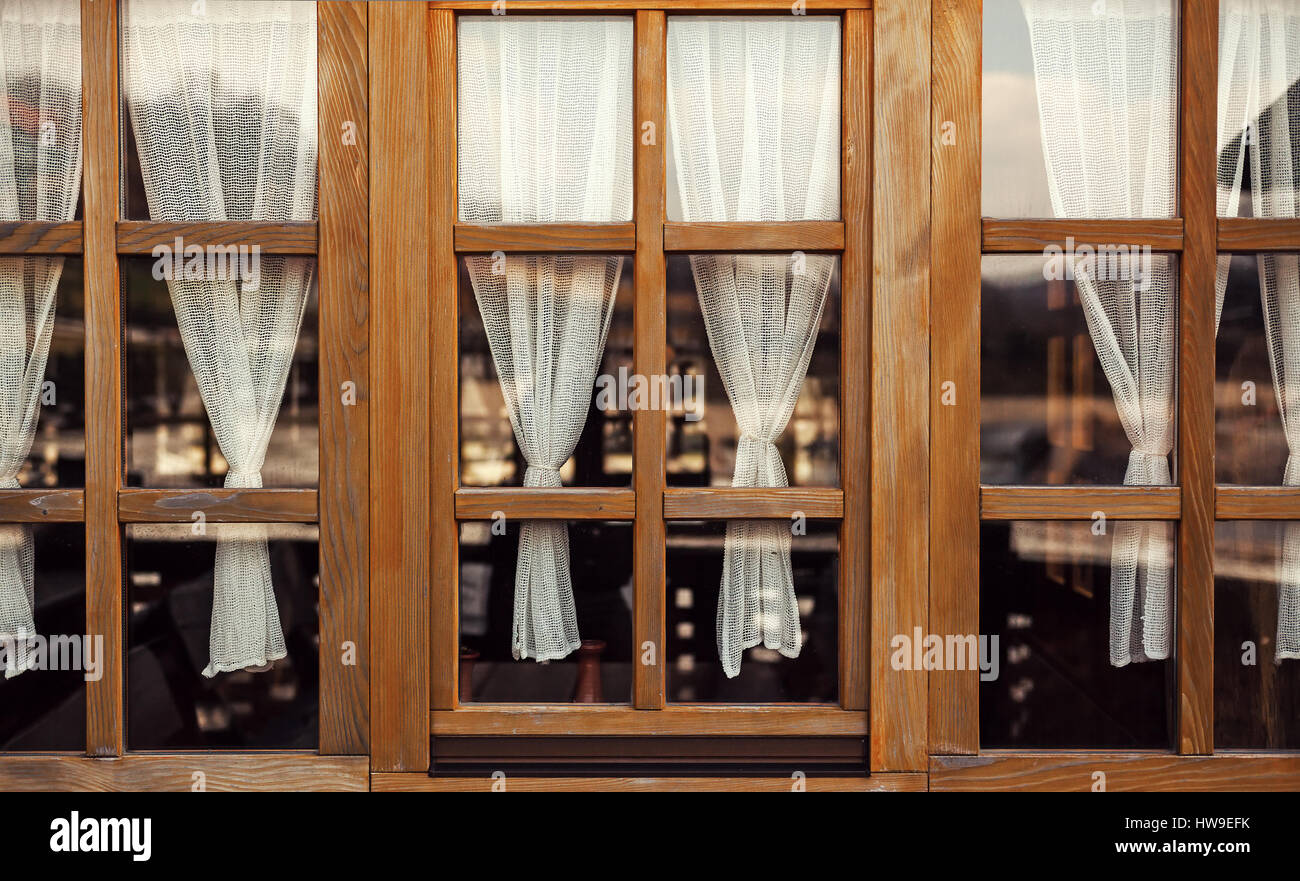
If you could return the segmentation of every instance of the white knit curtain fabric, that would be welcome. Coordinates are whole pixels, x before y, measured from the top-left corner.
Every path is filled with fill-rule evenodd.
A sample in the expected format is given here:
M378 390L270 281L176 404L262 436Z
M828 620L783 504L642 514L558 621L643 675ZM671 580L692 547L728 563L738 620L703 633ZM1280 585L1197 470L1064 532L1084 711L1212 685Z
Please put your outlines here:
M161 221L308 221L316 216L316 3L128 0L123 15L123 77L151 218ZM230 467L224 485L234 488L261 487L261 468L278 412L314 274L310 259L261 257L260 278L172 280L168 284L182 340L220 448ZM273 587L264 525L230 525L218 530L209 663L203 675L265 666L286 654Z
M839 217L840 114L839 21L820 17L794 19L672 17L667 32L668 113L684 221L689 222L831 220ZM833 257L776 255L694 255L690 261L712 352L741 432L732 484L736 487L786 487L787 476L775 443L788 423L803 384L835 264ZM766 521L732 521L728 525L717 617L718 652L726 677L739 675L743 651L759 644L796 658L803 642L790 559L791 535L788 524Z
M1030 32L1044 152L1054 213L1061 218L1161 218L1175 215L1176 19L1169 0L1021 0ZM1176 321L1173 268L1170 258L1153 254L1148 268L1117 250L1115 260L1075 263L1076 284L1097 355L1111 386L1119 417L1133 448L1124 478L1125 485L1163 485L1171 482L1168 458L1173 442L1173 391ZM1111 584L1110 660L1113 665L1170 657L1172 646L1171 525L1162 523L1122 522L1114 527Z
M1283 0L1231 0L1221 7L1221 31L1219 171L1220 214L1227 199L1234 213L1242 182L1245 149L1249 149L1253 176L1251 192L1254 215L1261 218L1297 218L1300 205L1300 4ZM1289 454L1282 482L1288 486L1300 486L1300 402L1292 398L1300 393L1300 260L1295 253L1261 254L1257 257L1270 367ZM1290 522L1284 527L1279 559L1279 601L1275 661L1300 658L1300 524Z
M459 213L462 220L481 223L619 222L632 219L632 22L629 18L509 17L464 17L459 23ZM561 487L560 469L572 455L586 421L623 266L622 257L501 255L468 258L466 262L518 446L527 461L525 487ZM513 657L543 661L563 658L580 646L570 570L567 526L563 521L526 521L522 524L516 571L512 640Z
M78 200L82 163L80 11L77 0L0 0L0 64L5 100L0 106L0 221L72 221ZM41 392L55 319L55 296L64 261L56 257L16 257L0 259L0 488L19 488L18 473L30 452L39 413ZM31 668L27 640L34 636L34 550L30 527L8 523L0 526L0 649L4 654L6 679Z

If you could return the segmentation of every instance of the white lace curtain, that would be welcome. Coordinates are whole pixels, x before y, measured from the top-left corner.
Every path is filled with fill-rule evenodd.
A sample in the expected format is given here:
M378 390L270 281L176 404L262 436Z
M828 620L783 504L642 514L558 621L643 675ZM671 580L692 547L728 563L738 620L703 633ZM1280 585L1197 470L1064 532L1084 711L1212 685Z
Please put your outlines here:
M683 220L688 222L830 220L839 218L840 93L838 20L818 17L797 19L672 17L667 32L668 118ZM811 356L835 262L833 256L692 256L690 260L710 345L741 433L732 485L738 487L784 487L788 479L775 443L791 418ZM718 653L727 677L739 675L743 651L759 644L796 658L801 650L801 628L790 560L791 534L788 524L769 521L732 521L728 525L717 617Z
M1249 149L1252 174L1251 198L1254 215L1261 218L1297 218L1300 205L1300 4L1278 0L1231 0L1221 7L1220 30L1221 55L1219 93L1219 214L1235 216L1242 186L1245 151ZM1300 259L1294 254L1261 254L1257 258L1270 368L1289 454L1282 482L1288 486L1300 486L1300 403L1292 398L1300 392ZM1289 523L1284 527L1279 563L1279 603L1275 660L1300 658L1300 524ZM1221 311L1225 270L1218 293Z
M1108 0L1101 6L1092 0L1021 0L1030 33L1044 153L1054 213L1061 218L1160 218L1176 215L1176 20L1171 0ZM1173 268L1170 258L1153 255L1148 266L1117 251L1115 260L1075 264L1076 284L1097 355L1111 387L1120 420L1132 446L1124 484L1170 484L1169 458L1174 437L1173 402L1176 319ZM1110 657L1112 665L1170 657L1172 649L1172 529L1169 524L1125 521L1113 527L1111 590Z
M632 219L632 22L627 18L509 17L464 17L459 23L459 213L462 220L481 223L616 222ZM467 258L467 266L518 446L528 463L524 486L560 488L560 469L573 454L587 417L623 266L622 257L501 255ZM524 521L521 527L515 582L512 652L516 659L552 660L564 657L580 646L569 563L567 525L562 521Z
M0 221L72 221L78 200L82 163L80 10L75 0L0 0L0 67L5 99L0 105ZM56 257L15 257L0 259L0 488L19 488L18 474L32 447L55 318L55 296L65 261ZM30 526L0 524L0 653L4 654L6 679L30 668L27 640L34 636L34 550Z
M123 13L123 79L151 217L160 221L308 221L316 215L316 16L314 3L163 0L128 0ZM277 416L314 274L313 260L261 256L259 278L168 281L168 285L182 340L219 446L230 467L224 485L233 488L261 487L261 468ZM203 675L266 666L286 653L272 581L265 526L231 525L218 529L209 663Z

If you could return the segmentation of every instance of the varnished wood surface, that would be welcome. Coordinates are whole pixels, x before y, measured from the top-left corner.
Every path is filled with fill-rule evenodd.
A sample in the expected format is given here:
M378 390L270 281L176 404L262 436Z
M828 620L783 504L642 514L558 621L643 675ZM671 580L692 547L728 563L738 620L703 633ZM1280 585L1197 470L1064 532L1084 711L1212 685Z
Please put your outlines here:
M1292 251L1300 252L1300 218L1217 218L1217 251L1224 252Z
M1091 520L1098 511L1108 519L1127 520L1176 520L1180 516L1182 504L1182 488L1175 486L1097 486L983 486L980 490L980 517L985 520Z
M540 489L536 488L467 488L459 488L455 494L455 515L457 519L491 519L502 514L506 519L619 520L632 520L636 513L635 493L631 490L588 488Z
M1184 225L1181 219L1107 220L1061 219L1022 220L984 218L982 222L983 250L990 253L1040 253L1049 246L1065 248L1069 239L1074 239L1074 249L1084 247L1149 246L1152 250L1177 252L1184 248Z
M81 221L61 222L29 222L8 221L0 223L0 254L56 254L73 255L83 253L83 225Z
M664 491L663 516L670 520L715 519L776 519L789 520L793 517L840 519L844 514L845 494L843 490L832 488L798 487L763 489L751 489L724 487L670 488ZM842 555L845 542L841 541Z
M1215 515L1216 519L1233 520L1259 519L1268 520L1300 520L1300 488L1280 486L1252 486L1218 485L1215 496Z
M526 9L531 12L591 12L649 10L696 12L743 12L748 11L789 13L793 7L792 0L515 0L507 9ZM497 8L498 0L433 0L429 4L434 10L445 10L489 12ZM803 0L803 7L809 11L832 11L844 9L871 9L871 0Z
M825 777L810 775L800 779L782 776L754 777L733 776L725 777L536 777L508 776L501 778L482 776L458 777L403 774L375 774L372 778L373 791L476 792L780 792L798 791L817 792L920 792L926 790L926 775L922 773L905 774L877 774L852 777Z
M84 255L85 351L85 412L86 632L103 635L102 678L87 683L87 753L96 756L119 756L124 750L122 537L117 515L118 491L123 479L122 430L122 362L118 266L115 235L119 183L118 4L81 0L82 41Z
M424 6L414 3L369 3L370 184L376 197L370 200L370 253L371 507L375 514L370 525L371 717L372 769L382 771L415 771L428 769L430 547L448 543L446 533L430 529L442 520L430 505L429 432L430 331L447 324L440 304L455 297L455 291L436 286L431 274L429 217L441 203L433 201L429 146L430 76L454 77L455 65L450 56L433 65L429 41L450 38L430 31L430 20L451 28L451 12L428 17Z
M929 4L906 0L880 0L874 10L874 154L871 455L871 765L872 771L922 771L926 765L928 694L925 674L894 671L890 664L892 636L928 627L930 323L930 84L931 18Z
M670 252L739 252L842 251L845 246L846 224L841 221L792 221L788 222L746 223L669 222L664 225L663 234L664 250ZM867 96L862 94L861 100L865 101Z
M1033 754L989 753L977 756L935 756L930 759L930 788L934 791L1092 791L1101 784L1106 792L1135 791L1193 792L1212 791L1300 791L1300 756L1234 754L1188 757L1159 753L1129 753L1100 751Z
M0 489L0 523L11 522L35 523L44 522L84 522L84 492L79 489Z
M183 753L137 753L115 758L92 758L68 754L0 755L0 791L95 792L175 791L242 792L267 791L366 791L369 787L368 760L364 757L325 757L303 752L244 752L200 751Z
M270 223L264 222L208 222L174 223L147 221L118 221L116 225L116 245L118 253L124 255L152 255L157 247L174 248L177 238L181 239L186 247L231 246L259 247L260 253L270 255L314 255L317 251L317 222Z
M635 248L635 224L629 223L509 225L481 225L456 223L454 229L455 250L459 253L490 253L498 251L509 253L630 252Z
M202 490L129 488L118 492L118 519L123 523L191 523L200 511L208 522L272 523L277 522L316 522L318 518L318 491L308 489L206 489Z
M629 735L790 736L800 735L867 736L868 726L866 712L842 710L836 707L780 705L744 706L672 705L651 713L628 706L606 705L506 705L468 704L454 710L434 710L431 717L434 735L463 736Z
M932 633L979 634L979 592L970 588L971 574L979 572L980 358L981 228L980 224L981 126L981 18L979 4L954 0L934 0L932 76L932 239L930 253L932 281L936 304L932 314L929 411L931 420L930 617ZM929 702L929 752L947 754L975 753L978 749L978 670L931 671Z

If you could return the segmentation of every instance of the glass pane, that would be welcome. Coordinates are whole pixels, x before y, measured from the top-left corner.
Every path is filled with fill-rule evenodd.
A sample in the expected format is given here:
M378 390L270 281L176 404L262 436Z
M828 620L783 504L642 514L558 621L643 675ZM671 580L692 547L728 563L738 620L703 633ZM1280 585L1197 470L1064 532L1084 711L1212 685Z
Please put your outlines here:
M48 524L29 526L34 564L32 623L36 639L27 645L29 669L10 678L0 673L0 751L61 750L84 751L86 728L85 681L103 676L103 635L87 636L85 624L85 544L82 524ZM0 641L0 669L7 669L11 657L18 666L21 650L17 642ZM6 540L23 526L0 525L0 540ZM0 559L11 559L6 552Z
M1218 116L1218 212L1220 216L1295 217L1300 190L1300 100L1300 8L1293 3L1266 3L1225 0L1220 5Z
M790 486L838 486L840 429L840 277L838 256L796 255L676 255L667 259L668 373L673 380L680 378L683 404L670 408L666 479L673 486L731 486L736 475L737 450L745 433L758 436L775 431L773 440ZM734 384L735 403L746 422L743 430L719 367L719 356ZM805 376L799 384L801 356L811 346ZM699 283L708 291L703 301L697 292Z
M208 678L201 674L210 661L209 636L212 618L216 543L227 525L208 524L205 535L196 535L191 524L131 525L126 530L127 597L128 601L127 710L129 749L315 749L317 745L319 676L318 573L318 527L304 524L267 525L270 569L287 655L264 672L234 671Z
M834 220L840 217L839 173L841 160L840 95L840 33L838 17L739 17L669 16L667 32L667 218L673 222Z
M1028 0L984 0L983 12L982 214L995 217L1174 217L1176 212L1177 21L1173 0Z
M204 403L189 360L166 282L157 278L154 258L122 259L121 291L126 335L126 448L128 485L164 488L221 487L230 469ZM261 485L268 487L316 487L318 483L318 399L319 343L314 270L297 337L261 470ZM286 258L260 257L263 269L285 264ZM245 410L235 407L223 418L240 425L237 416ZM221 379L219 388L239 389L231 379ZM233 352L222 356L235 364Z
M462 642L459 677L461 702L588 703L626 703L630 701L634 636L632 626L633 576L631 522L567 521L567 557L581 647L561 659L545 661L515 660L512 655L514 609L523 521L464 522L460 527L460 630ZM562 558L553 564L536 559L543 570L565 565Z
M1280 563L1287 530L1298 526L1274 522L1217 522L1215 537L1215 746L1220 749L1300 749L1300 659L1278 659L1280 585L1285 581ZM1296 627L1294 622L1289 632L1294 638Z
M458 169L459 219L475 223L619 222L632 218L633 21L630 17L531 16L512 14L508 16L464 16L458 19Z
M833 703L838 699L838 523L808 521L805 533L791 536L790 565L802 643L795 658L760 643L744 651L737 676L728 677L720 660L717 620L728 534L727 522L669 522L667 529L667 587L668 701L677 702L739 703L746 704L772 702ZM770 521L777 529L788 530L792 525L784 521Z
M628 257L510 257L494 265L494 257L466 258L460 265L460 307L459 432L461 483L468 486L524 486L529 464L513 427L498 365L505 367L526 443L536 465L556 465L564 486L629 486L632 468L632 400L627 393L632 381L633 313L632 259ZM531 333L529 346L515 345L526 328ZM601 322L608 322L602 355L599 342ZM573 452L562 463L557 461L571 441Z
M1125 432L1107 372L1099 359L1077 285L1054 257L997 255L982 258L981 401L981 481L988 484L1116 484L1125 483L1134 443ZM1114 337L1103 348L1131 366L1111 368L1122 374L1132 371L1142 392L1124 394L1126 413L1141 412L1142 439L1172 452L1176 403L1174 384L1176 352L1176 262L1172 257L1147 254L1150 293L1136 290L1143 282L1101 282L1102 296L1111 298L1106 308L1093 310L1099 327L1113 329ZM1138 473L1132 483L1154 482Z
M980 632L997 641L994 668L980 677L981 748L1059 748L1170 749L1172 741L1176 664L1157 661L1112 666L1110 641L1112 624L1112 543L1123 524L1110 522L1104 535L1095 534L1093 522L992 522L981 525ZM1172 544L1172 525L1134 524L1154 529L1165 528ZM1167 601L1172 606L1173 574Z
M1257 485L1282 485L1288 462L1287 433L1280 409L1280 399L1286 399L1285 376L1294 376L1295 365L1300 364L1300 338L1296 338L1288 312L1292 307L1279 308L1279 303L1294 303L1300 291L1300 255L1294 254L1232 255L1218 336L1216 358L1216 479L1222 483ZM1285 378L1281 390L1274 382L1275 374ZM1271 302L1266 326L1264 301Z

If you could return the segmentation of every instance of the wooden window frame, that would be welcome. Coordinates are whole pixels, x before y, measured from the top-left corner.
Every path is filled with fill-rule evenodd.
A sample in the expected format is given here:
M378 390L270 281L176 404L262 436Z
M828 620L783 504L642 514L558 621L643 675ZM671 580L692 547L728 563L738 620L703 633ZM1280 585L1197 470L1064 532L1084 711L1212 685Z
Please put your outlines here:
M981 750L979 740L979 671L931 672L931 787L935 789L1091 789L1096 771L1106 772L1108 789L1293 789L1300 784L1300 754L1215 751L1213 741L1214 697L1213 642L1215 520L1256 518L1285 519L1300 516L1300 489L1214 485L1215 259L1218 252L1300 249L1300 221L1216 217L1216 138L1219 0L1181 0L1179 14L1179 217L1162 220L1016 220L980 217L982 9L979 0L935 1L933 69L933 232L931 258L936 287L946 291L945 308L934 313L932 383L955 382L956 405L931 401L933 439L930 532L937 538L932 548L931 622L938 633L979 633L978 592L970 589L969 573L979 571L981 520L1079 520L1100 509L1113 519L1173 521L1177 523L1177 727L1174 746L1167 752ZM1133 242L1179 256L1179 321L1177 431L1178 484L1169 487L981 486L979 480L981 254L1037 253L1069 236L1080 243ZM940 124L953 122L956 140L944 143Z
M119 112L119 7L116 0L82 0L83 220L60 224L0 223L0 254L69 254L84 259L86 407L85 416L86 477L84 490L0 490L0 522L84 522L86 543L86 628L104 637L104 675L87 684L86 752L0 755L0 784L5 788L189 788L195 770L206 773L210 789L367 788L369 739L368 510L368 301L367 4L326 0L318 3L319 162L319 222L304 223L157 223L121 219ZM178 234L196 243L257 245L267 255L310 255L318 257L320 364L320 489L158 489L125 487L123 341L120 258L150 253L154 244L171 242ZM320 676L318 749L313 751L241 752L199 750L171 753L128 751L126 742L124 526L133 523L190 523L194 511L202 511L209 522L318 523L320 528ZM342 391L345 382L355 383L356 405L344 405ZM340 662L347 644L352 645L355 663ZM347 142L339 133L347 122L355 138Z
M458 223L455 185L456 13L490 11L491 2L433 2L428 3L429 55L434 72L430 92L430 285L438 318L431 335L432 460L429 534L432 570L429 616L429 737L582 736L586 737L792 735L868 737L870 508L869 469L871 197L871 11L865 2L810 2L807 10L842 16L842 220L772 224L667 222L664 211L665 153L661 139L649 145L636 141L634 215L632 223L525 226ZM665 265L668 254L708 251L822 251L842 257L841 487L762 490L671 488L665 482L665 413L649 409L634 413L634 479L630 489L572 488L553 490L460 487L458 469L458 262L464 254L498 251L631 253L634 264L634 372L647 375L664 374L667 343ZM634 645L655 644L658 664L634 663L633 691L628 705L460 704L458 700L459 624L457 605L458 522L491 516L497 510L513 518L620 519L634 523ZM668 520L738 517L789 517L795 511L839 521L839 696L837 704L668 704L665 699L665 533ZM635 118L665 130L666 15L706 11L791 13L787 2L530 2L526 11L632 13L635 30ZM859 765L869 760L859 745Z

